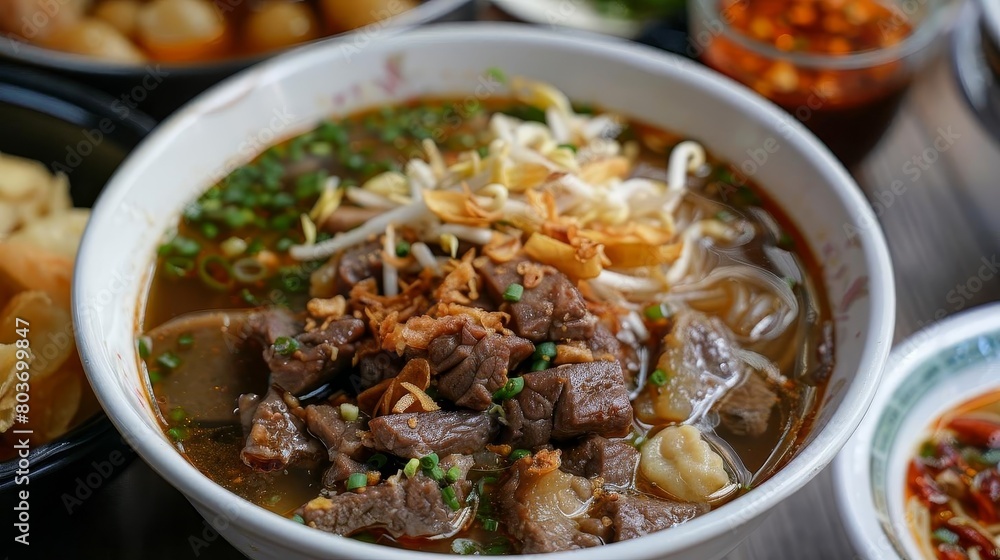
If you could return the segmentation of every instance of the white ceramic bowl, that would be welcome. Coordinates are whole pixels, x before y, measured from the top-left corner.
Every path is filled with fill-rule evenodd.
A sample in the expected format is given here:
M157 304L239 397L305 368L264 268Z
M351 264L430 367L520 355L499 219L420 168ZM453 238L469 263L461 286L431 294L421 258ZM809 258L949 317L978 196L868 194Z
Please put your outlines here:
M980 394L1000 389L1000 303L969 311L940 322L912 336L893 350L886 368L885 378L864 421L834 462L834 481L841 515L855 548L865 558L890 560L899 558L922 559L909 528L905 513L905 483L907 466L927 434L928 425L944 413Z
M74 291L74 311L80 349L92 383L111 419L154 469L186 495L195 507L235 546L253 558L313 558L352 557L392 559L431 557L331 536L284 519L248 503L211 482L178 454L154 421L135 355L135 330L158 242L188 202L236 165L250 160L262 146L307 129L323 117L425 94L453 94L472 100L499 93L499 85L481 77L486 69L496 66L508 74L546 79L574 98L596 103L701 140L720 157L737 163L784 206L825 266L824 282L836 319L836 367L813 430L799 454L782 471L743 498L677 528L632 541L573 553L575 558L717 558L733 548L760 523L764 513L805 484L830 462L859 422L874 393L892 339L894 299L891 265L885 244L869 206L847 173L818 141L790 117L742 87L688 61L619 40L522 26L468 24L434 27L372 43L360 50L332 43L292 53L245 72L200 97L163 124L133 154L109 184L94 213L79 254Z

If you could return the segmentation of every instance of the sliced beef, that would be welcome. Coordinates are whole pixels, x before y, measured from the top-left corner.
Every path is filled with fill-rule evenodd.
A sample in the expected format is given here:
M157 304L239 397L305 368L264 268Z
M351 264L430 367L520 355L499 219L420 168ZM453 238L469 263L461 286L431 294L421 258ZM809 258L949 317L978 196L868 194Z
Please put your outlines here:
M277 387L272 387L255 409L246 443L240 455L243 462L254 470L265 472L279 470L292 466L310 468L316 465L325 454L321 445L306 432L304 422L292 413L284 399L284 392Z
M708 511L710 507L705 504L672 502L667 500L651 498L639 495L608 494L601 497L599 501L594 507L593 515L610 518L612 525L614 542L635 538L680 524Z
M496 420L489 415L473 412L433 411L435 412L393 414L374 418L369 423L369 433L364 443L379 451L405 458L419 458L435 452L440 456L451 454L471 454L483 448L496 434L498 427Z
M595 360L616 360L621 364L623 371L623 376L627 385L632 386L641 368L641 359L637 350L641 345L633 332L629 329L621 329L616 336L605 324L598 323L594 332L594 336L585 341Z
M324 487L329 488L335 487L337 483L347 480L351 474L358 473L365 473L369 468L364 464L344 454L337 454L331 461L331 466L324 472L322 480Z
M355 458L360 458L360 454L364 453L359 432L362 426L360 421L347 421L342 418L339 408L324 404L322 405L311 405L306 408L306 424L310 432L326 446L331 460L338 454L343 454Z
M717 409L723 426L735 435L756 437L764 434L767 430L773 410L778 401L778 397L774 390L758 375L751 372L743 383L731 390L727 394L719 403Z
M381 245L377 241L373 241L347 249L343 253L338 260L336 276L334 283L337 293L347 296L354 285L369 278L375 278L377 282L381 280L382 268Z
M509 303L509 312L511 316L511 327L516 334L533 342L556 341L571 339L584 340L593 337L598 318L587 310L583 296L569 278L551 266L543 265L540 269L544 275L536 287L525 288L519 301ZM487 292L499 304L504 303L503 294L512 283L524 284L523 276L518 271L519 260L496 264L488 259L483 259L476 264L482 275Z
M439 376L437 386L439 393L459 406L475 410L484 411L492 405L492 394L508 382L507 373L533 352L534 346L525 339L513 335L494 333L486 335L471 346L467 330L460 333L436 339L428 346L428 356L434 372L447 371Z
M270 381L297 396L313 389L330 380L338 370L349 367L357 347L357 343L366 333L364 321L349 316L333 321L324 328L302 333L303 327L288 310L280 308L270 308L253 313L247 323L247 335L256 338L265 346L263 356L271 372ZM278 354L274 348L274 342L281 337L295 338L300 347L290 355Z
M632 407L625 387L620 364L616 362L600 361L587 363L565 365L542 371L523 374L524 388L517 396L504 402L504 408L507 424L503 437L505 441L517 447L532 448L548 443L550 439L563 440L590 433L611 437L622 437L628 433L633 419Z
M461 512L453 511L444 501L439 483L419 472L412 478L396 475L375 486L365 488L363 492L346 492L328 497L316 498L305 505L299 512L306 524L332 533L348 536L367 529L383 529L394 537L427 537L453 532ZM472 463L471 457L449 456L441 460L442 468L460 467L461 475L459 481L451 485L455 490L457 499L462 503L471 485L465 478Z
M521 459L512 466L495 495L498 517L522 554L553 552L579 549L603 544L601 538L581 529L581 524L590 521L585 513L572 517L567 516L579 512L584 512L596 489L588 479L570 474L559 469L560 451L541 450L532 457Z
M353 387L356 392L360 393L378 384L383 381L394 377L399 374L406 360L393 353L380 351L373 353L365 354L358 359L355 381Z
M571 447L566 448L563 455L562 468L568 472L589 478L601 477L605 484L623 487L630 486L634 480L635 472L639 459L639 451L627 442L620 440L610 440L600 436L593 435L586 438L581 442Z

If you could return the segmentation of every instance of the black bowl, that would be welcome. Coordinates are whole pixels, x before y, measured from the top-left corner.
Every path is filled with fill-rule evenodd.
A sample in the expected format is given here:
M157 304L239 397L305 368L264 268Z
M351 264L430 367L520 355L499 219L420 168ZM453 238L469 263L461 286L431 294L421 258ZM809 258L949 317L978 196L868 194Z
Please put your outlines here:
M0 65L0 121L4 129L0 137L0 152L41 161L54 171L68 174L75 206L90 206L123 159L155 125L155 121L133 109L125 110L117 109L113 99L102 93L90 90L74 83L18 68L14 69ZM104 415L99 413L55 441L32 448L28 458L30 475L28 486L14 484L19 461L14 460L0 463L0 496L16 495L22 489L30 489L32 497L42 500L42 490L62 488L61 479L71 483L81 476L85 478L95 467L113 463L116 470L134 455Z
M162 120L196 95L225 78L245 68L283 51L277 51L265 54L217 61L179 65L153 62L141 65L112 64L96 59L51 50L10 39L0 41L0 60L30 68L41 68L88 84L104 91L116 98L120 106L134 107ZM341 41L359 48L381 36L432 22L470 20L475 18L477 5L481 0L425 0L420 6L369 27L324 38L316 41Z

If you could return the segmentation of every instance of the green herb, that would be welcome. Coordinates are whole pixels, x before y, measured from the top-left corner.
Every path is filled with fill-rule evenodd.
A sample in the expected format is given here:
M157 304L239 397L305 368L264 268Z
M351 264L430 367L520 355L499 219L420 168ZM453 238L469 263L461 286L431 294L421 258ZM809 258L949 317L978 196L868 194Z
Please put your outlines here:
M511 549L511 544L506 538L498 537L492 541L490 545L482 549L482 553L485 555L503 555L509 553Z
M179 335L177 339L177 343L180 348L186 349L192 347L194 343L194 337L192 333L188 332Z
M151 384L159 383L163 379L158 369L150 369L147 373L148 378Z
M932 536L935 540L953 545L959 542L959 535L943 527L940 527L932 532Z
M657 386L663 387L667 383L668 379L668 375L664 370L660 369L656 369L650 374L649 382Z
M452 486L448 486L441 489L442 497L445 503L454 511L458 511L462 507L457 499L455 490Z
M240 296L243 301L249 305L254 306L260 305L260 301L249 289L245 288L240 291Z
M369 458L366 463L368 467L372 470L379 470L386 465L388 460L386 456L380 453L376 453L376 454Z
M784 281L785 281L789 288L794 290L797 285L797 281L793 278L789 277L784 277Z
M300 348L300 344L295 338L283 336L276 339L273 346L276 353L284 356L288 356L293 354Z
M346 144L349 140L349 132L342 126L332 122L324 122L315 131L318 137L328 142L338 145Z
M168 274L179 278L186 277L194 268L195 264L192 259L185 257L174 256L167 258L163 263Z
M524 288L521 284L517 283L511 283L506 289L503 294L503 300L510 302L519 302L522 296L523 296Z
M169 415L170 420L176 423L181 422L187 418L186 411L181 407L176 407L170 410Z
M189 433L186 427L174 427L167 430L167 434L173 439L178 442L184 441L188 437Z
M509 457L511 461L517 461L523 458L531 455L530 451L526 449L515 449L510 453Z
M919 454L921 458L930 459L936 457L937 453L937 447L934 442L930 441L926 441L920 446Z
M205 285L212 289L219 291L226 291L232 286L234 282L231 265L223 258L217 255L210 255L199 260L197 267L198 276Z
M359 414L359 407L353 404L347 403L342 403L339 408L341 417L344 420L350 422L357 421Z
M494 400L500 400L500 401L509 399L515 396L521 392L524 386L524 379L521 377L516 377L508 380L508 382L500 389L496 391L493 395Z
M201 225L201 232L204 237L211 240L216 238L219 234L219 230L218 226L211 222L207 222Z
M420 460L412 457L407 463L403 470L403 471L407 478L411 478L416 475L418 469L420 465Z
M481 147L477 148L477 152L481 158L485 158L488 157L489 153L489 147L487 146L479 146Z
M654 304L647 307L644 311L644 315L649 319L653 321L657 321L668 317L664 310L664 306L661 304Z
M464 538L457 538L452 541L451 546L453 552L460 555L477 555L481 550L481 546L476 542L470 539Z
M498 523L495 519L489 518L483 518L481 521L484 529L488 531L493 532L497 531L498 527Z
M287 252L291 247L295 245L295 241L291 239L287 238L282 238L277 241L275 245L275 249L280 252Z
M486 73L488 77L490 77L499 82L505 84L507 83L507 77L504 71L498 67L490 67Z
M550 362L556 358L557 354L557 345L553 342L544 342L536 346L533 356L535 360L542 360Z
M436 453L432 453L420 459L420 464L423 469L428 470L432 469L437 466L439 462L439 458Z
M146 336L140 336L137 340L137 348L140 358L145 359L149 357L151 353L152 349L152 341L150 337Z
M401 240L396 243L395 252L398 257L403 258L407 257L410 253L411 247L410 243L404 240Z
M184 257L195 257L201 250L201 245L196 241L179 235L174 237L171 241L159 248L160 255L176 255Z
M550 362L544 359L540 359L534 361L531 366L531 371L535 372L539 371L543 371L549 368Z
M363 473L352 473L348 478L346 484L346 490L350 491L366 487L368 479L367 474Z
M431 469L426 469L425 474L434 480L440 482L444 480L445 474L443 470L440 466L436 466Z
M156 363L168 371L175 369L181 365L182 361L177 355L170 351L166 351L157 358Z
M301 524L305 524L305 520L304 519L301 515L297 514L296 514L291 517L291 520L297 523Z
M777 243L778 247L783 249L790 250L794 248L795 246L794 238L786 232L782 232L778 238Z
M301 200L320 195L328 176L326 170L321 169L314 172L301 175L297 180L295 185L294 194L297 199Z
M457 465L452 467L447 471L445 473L444 480L450 484L457 482L461 477L462 473L460 468Z
M560 148L567 149L573 152L573 153L577 153L578 149L576 145L572 144L561 144L557 146Z

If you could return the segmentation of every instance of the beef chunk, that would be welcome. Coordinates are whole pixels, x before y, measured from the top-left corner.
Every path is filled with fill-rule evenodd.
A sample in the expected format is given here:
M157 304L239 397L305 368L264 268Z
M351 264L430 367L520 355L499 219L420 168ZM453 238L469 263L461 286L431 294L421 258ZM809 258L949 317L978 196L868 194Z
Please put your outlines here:
M306 332L289 311L279 308L272 308L253 313L248 320L246 334L260 341L265 347L263 355L271 372L270 381L295 395L299 395L315 388L328 381L337 371L350 365L357 346L357 341L363 337L366 331L363 321L349 316L333 321L324 328ZM299 344L299 349L287 356L276 352L273 346L278 337L294 338Z
M354 285L369 278L376 278L377 282L381 280L382 269L381 246L379 242L369 242L345 250L338 260L335 287L337 293L347 296Z
M560 461L560 451L541 450L532 457L521 459L512 466L495 495L498 516L522 554L553 552L585 548L602 544L601 538L581 529L580 524L588 519L585 515L573 518L566 515L583 510L596 490L589 479L572 475L559 469Z
M534 347L530 342L517 336L497 333L485 335L478 341L467 327L461 333L439 337L428 346L428 356L433 372L447 372L438 377L438 392L459 406L481 411L488 409L492 404L492 394L507 383L507 372L533 353Z
M419 472L413 479L397 475L389 477L385 482L366 488L363 493L347 492L328 497L320 497L309 502L299 512L306 524L333 533L348 536L367 529L381 528L394 537L426 537L453 532L461 512L454 512L443 500L439 483ZM455 490L457 499L462 502L471 485L465 478L472 463L471 457L449 456L441 460L441 467L447 469L457 465L462 473L459 481L451 485Z
M633 416L628 394L625 388L620 365L616 362L601 362L562 365L545 371L524 373L524 388L517 396L504 402L507 424L503 440L517 447L531 448L548 443L550 439L563 440L590 433L611 437L625 436L631 427Z
M742 384L729 391L727 395L719 402L717 409L723 426L735 435L756 437L766 433L773 409L778 401L778 397L774 390L761 378L756 374L751 372Z
M585 341L595 360L616 360L621 364L626 385L632 385L641 368L641 359L637 350L641 344L631 329L621 329L617 337L605 324L598 323L594 332L594 336ZM624 341L620 340L620 336Z
M639 451L627 442L620 440L610 440L600 436L592 435L575 445L566 449L563 456L562 468L568 472L589 478L602 477L605 483L621 487L630 486L634 479L635 471L639 458Z
M254 470L265 472L280 470L290 466L301 466L307 468L314 467L324 455L322 446L305 431L304 423L292 413L284 399L284 392L277 387L272 387L256 408L245 446L240 455L243 462Z
M250 393L240 395L238 399L238 410L244 439L248 437L253 426L253 421L257 408L260 403L261 399L260 395Z
M597 318L587 310L583 297L574 284L563 274L550 266L544 265L540 267L544 274L537 286L525 289L519 301L509 303L512 328L516 334L533 342L554 341L572 339L590 339L594 334ZM524 284L523 276L518 271L518 263L527 261L513 261L497 265L487 258L476 263L484 279L487 291L498 304L504 303L503 294L509 285L515 283Z
M358 394L376 385L385 380L395 377L401 371L405 361L394 353L380 351L373 353L365 354L358 359L357 368L357 382L353 387Z
M370 432L364 443L380 451L406 458L419 458L435 452L440 456L451 454L470 454L481 449L490 441L497 431L497 423L491 416L482 413L466 412L434 411L435 412L395 414L377 417L369 422Z
M635 538L680 524L708 511L710 507L705 504L683 503L634 495L609 494L601 497L592 514L609 518L612 522L614 541L620 541Z
M328 450L330 459L334 459L336 455L343 454L357 459L363 451L359 431L361 427L361 422L343 420L339 408L324 404L306 406L306 423L310 432L322 442Z
M335 457L331 459L331 466L324 472L322 480L323 485L327 488L333 488L339 482L346 480L354 473L365 473L369 468L364 464L352 458L347 455L338 453Z

